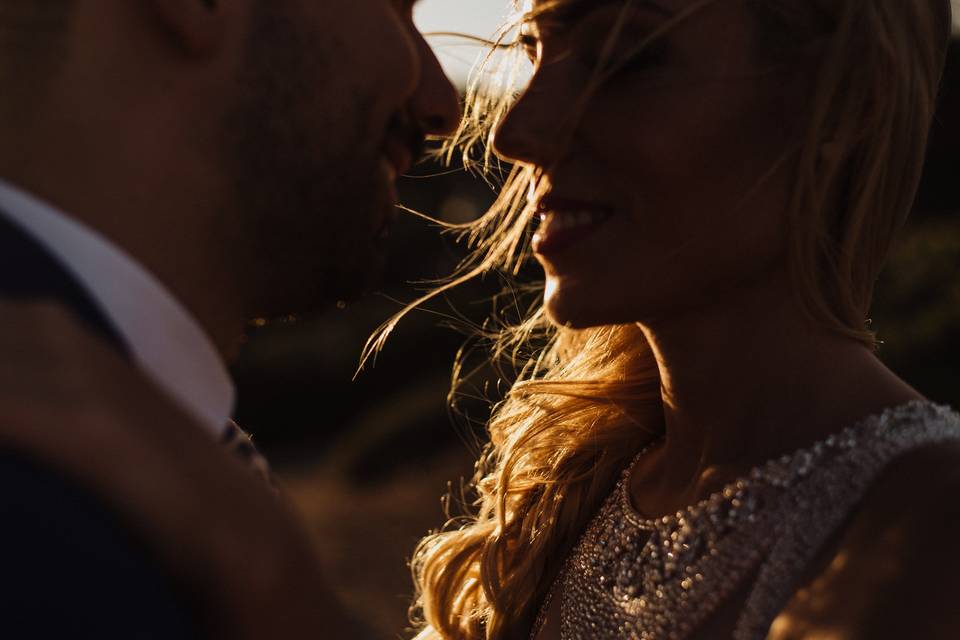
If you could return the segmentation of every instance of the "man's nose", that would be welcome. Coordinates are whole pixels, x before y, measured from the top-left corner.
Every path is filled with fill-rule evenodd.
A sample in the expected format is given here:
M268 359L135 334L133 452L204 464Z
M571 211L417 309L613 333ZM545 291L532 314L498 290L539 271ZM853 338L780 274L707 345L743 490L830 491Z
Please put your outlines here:
M461 117L459 93L444 72L436 56L422 36L417 38L418 53L421 67L418 85L412 98L411 106L412 112L418 124L426 134L443 136L453 134L458 127Z

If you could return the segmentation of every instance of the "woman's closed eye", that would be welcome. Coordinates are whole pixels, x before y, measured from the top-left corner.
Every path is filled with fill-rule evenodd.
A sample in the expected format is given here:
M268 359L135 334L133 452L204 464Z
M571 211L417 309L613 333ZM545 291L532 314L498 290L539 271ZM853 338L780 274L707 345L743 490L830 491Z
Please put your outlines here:
M643 8L626 9L613 5L605 5L589 13L570 33L570 45L581 61L592 70L600 67L603 72L612 74L644 72L656 67L665 61L668 46L667 36L663 33L664 21L663 16L655 16Z
M573 36L572 47L583 64L592 70L601 65L602 72L615 74L644 72L656 67L665 61L668 51L668 43L664 37L656 33L656 29L630 22L618 28L607 20L586 24Z
M661 42L634 47L630 49L620 48L607 54L594 46L581 50L572 52L583 65L592 71L600 64L603 57L603 70L617 74L624 73L634 73L646 71L663 63L666 57L666 48ZM541 45L539 39L531 35L523 35L518 38L516 45L521 48L526 56L532 64L536 65L541 59Z
M523 33L518 38L516 43L524 52L530 62L536 65L539 60L540 54L540 42L538 38L532 34L528 33Z
M667 60L667 48L661 44L646 44L631 51L613 52L607 65L611 72L618 74L625 73L636 73L649 71L662 65Z
M653 18L643 11L624 13L622 9L604 7L594 11L573 25L559 20L530 21L522 26L514 45L523 49L526 56L534 66L559 62L571 59L579 63L588 74L598 70L610 79L616 76L639 74L651 71L663 66L669 55L669 40L663 31L663 19Z

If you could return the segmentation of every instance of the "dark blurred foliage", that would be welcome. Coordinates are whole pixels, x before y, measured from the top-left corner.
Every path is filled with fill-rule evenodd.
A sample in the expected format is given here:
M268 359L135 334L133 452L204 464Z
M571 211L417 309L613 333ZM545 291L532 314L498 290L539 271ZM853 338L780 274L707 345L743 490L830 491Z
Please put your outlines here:
M939 111L934 127L923 181L916 208L878 284L873 314L874 328L883 342L879 354L895 371L932 399L960 407L960 42L954 41L949 56Z
M404 213L397 225L381 294L295 322L264 327L253 333L234 371L240 393L238 419L277 466L294 499L313 526L330 576L347 605L361 612L387 637L401 636L412 589L405 563L419 537L444 519L439 499L448 482L472 474L486 403L466 400L461 405L462 415L451 415L447 408L452 362L466 336L448 325L466 326L484 321L491 309L490 299L502 286L494 280L474 283L404 319L373 367L353 378L365 340L377 326L417 294L416 281L448 275L463 255L454 240L423 220ZM872 325L884 342L879 354L894 370L934 400L960 405L960 122L960 45L952 47L941 110L934 129L926 173L916 209L879 283ZM495 194L480 178L427 164L400 184L402 203L416 210L454 222L471 219L486 209Z

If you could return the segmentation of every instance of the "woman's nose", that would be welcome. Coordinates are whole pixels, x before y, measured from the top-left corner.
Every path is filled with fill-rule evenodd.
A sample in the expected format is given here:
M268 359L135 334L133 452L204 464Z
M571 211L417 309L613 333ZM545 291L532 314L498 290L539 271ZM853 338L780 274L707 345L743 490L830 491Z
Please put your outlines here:
M494 133L494 150L502 158L509 161L522 162L543 166L547 165L558 160L562 151L564 132L561 123L562 109L558 106L563 104L537 86L532 84L511 108Z

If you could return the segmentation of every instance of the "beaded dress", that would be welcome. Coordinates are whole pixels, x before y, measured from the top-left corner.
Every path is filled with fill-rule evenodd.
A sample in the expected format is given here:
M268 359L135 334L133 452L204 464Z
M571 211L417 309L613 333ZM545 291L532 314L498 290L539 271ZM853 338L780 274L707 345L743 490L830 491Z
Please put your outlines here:
M734 640L762 640L796 588L798 577L855 507L882 470L896 458L922 446L960 438L960 416L947 407L916 400L868 418L811 446L756 468L721 491L674 515L656 519L644 518L633 509L629 496L629 467L575 547L543 608L532 635L538 634L552 597L560 597L560 640L681 640L691 635L750 574L756 577L733 636Z

